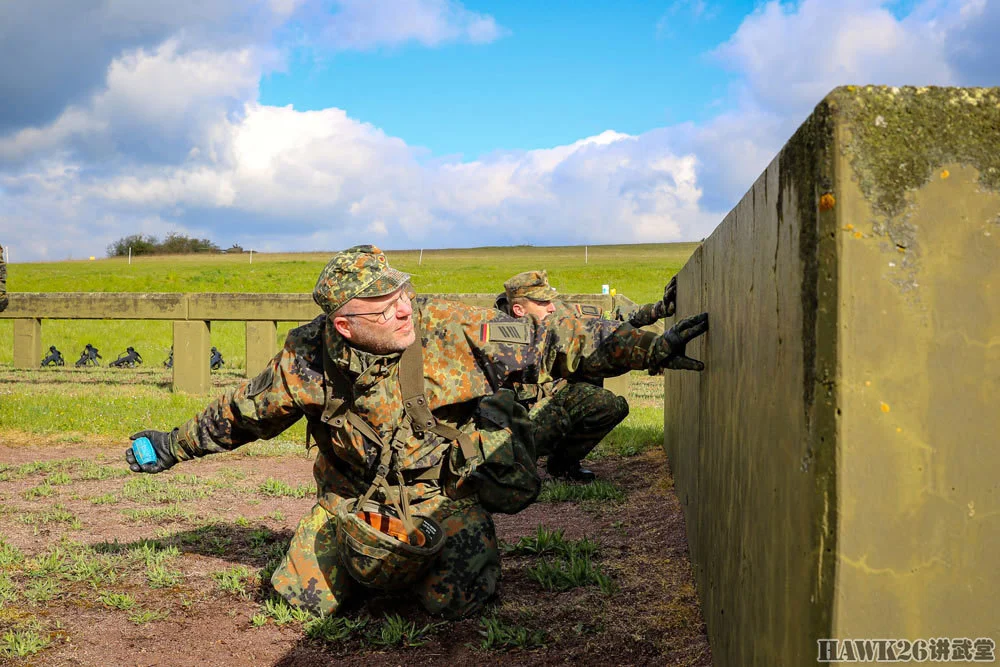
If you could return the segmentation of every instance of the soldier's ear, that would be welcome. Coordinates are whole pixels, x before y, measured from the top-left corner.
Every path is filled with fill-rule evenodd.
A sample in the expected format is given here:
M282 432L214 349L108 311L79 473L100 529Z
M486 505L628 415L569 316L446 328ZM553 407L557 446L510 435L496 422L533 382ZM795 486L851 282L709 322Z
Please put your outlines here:
M515 317L523 317L526 312L523 305L519 303L511 304L511 311Z
M352 339L352 332L350 326L350 322L349 318L341 316L331 317L331 321L336 331L344 338L348 340Z

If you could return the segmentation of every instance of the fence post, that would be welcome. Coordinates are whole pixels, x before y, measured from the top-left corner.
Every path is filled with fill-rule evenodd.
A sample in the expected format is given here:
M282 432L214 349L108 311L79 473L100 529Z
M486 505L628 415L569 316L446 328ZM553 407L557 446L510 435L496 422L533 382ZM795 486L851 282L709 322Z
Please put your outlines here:
M41 328L41 319L35 318L19 318L14 321L13 359L15 368L25 369L38 367L41 363L42 353Z
M198 320L174 320L173 325L173 391L200 394L208 393L211 387L210 360L210 322Z
M275 354L277 327L277 321L246 321L246 377L253 377L262 370Z

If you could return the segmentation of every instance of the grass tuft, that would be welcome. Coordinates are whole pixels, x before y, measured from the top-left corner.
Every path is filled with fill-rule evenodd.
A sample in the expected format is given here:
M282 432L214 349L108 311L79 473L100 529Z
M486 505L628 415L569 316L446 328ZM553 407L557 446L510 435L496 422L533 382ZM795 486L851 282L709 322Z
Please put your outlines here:
M484 617L480 618L479 634L484 637L479 647L483 650L506 650L515 648L528 650L545 646L546 634L545 629L530 629L523 626L509 624L496 616Z

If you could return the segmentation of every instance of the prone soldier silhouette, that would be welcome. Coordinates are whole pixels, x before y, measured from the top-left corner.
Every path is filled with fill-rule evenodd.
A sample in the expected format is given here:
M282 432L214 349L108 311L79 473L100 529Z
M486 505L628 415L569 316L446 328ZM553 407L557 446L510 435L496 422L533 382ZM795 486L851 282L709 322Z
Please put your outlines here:
M89 343L87 343L79 359L75 364L76 367L91 365L99 366L101 364L96 360L103 358L99 353L99 350Z
M51 366L64 366L65 362L61 353L54 345L49 347L49 354L42 360L41 365L42 367Z
M225 363L221 353L215 346L211 347L210 366L210 370L216 370L220 368Z
M128 366L129 367L135 367L136 364L142 364L143 362L140 354L132 346L128 346L125 353L120 353L115 361L110 363L111 366L120 367Z

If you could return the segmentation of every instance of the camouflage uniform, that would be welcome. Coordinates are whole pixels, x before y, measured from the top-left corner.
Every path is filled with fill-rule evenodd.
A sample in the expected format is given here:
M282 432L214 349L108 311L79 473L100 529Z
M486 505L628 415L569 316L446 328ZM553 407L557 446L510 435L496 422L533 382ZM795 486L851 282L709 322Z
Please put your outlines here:
M513 386L520 402L529 409L529 417L532 422L537 456L548 456L549 473L572 475L579 467L579 461L586 457L608 433L628 415L629 407L626 399L602 387L594 380L581 378L576 380L559 379L551 382L536 384L517 383ZM549 286L546 271L530 271L517 274L505 282L503 300L498 299L498 306L510 314L514 299L526 298L538 301L553 301L556 310L545 319L570 317L595 318L600 317L600 309L584 304L572 304L556 300L558 292ZM593 479L593 474L585 470L579 479Z
M6 280L7 270L3 247L0 244L0 312L5 310L9 302L6 287Z
M317 484L317 504L299 524L286 555L271 579L275 589L292 603L318 612L333 613L362 586L349 577L338 559L335 516L338 506L367 492L374 477L381 447L343 418L335 417L327 410L332 396L351 401L351 411L364 420L384 441L398 444L394 465L402 473L406 484L375 492L374 501L391 503L390 492L405 493L413 511L433 517L448 535L442 552L412 590L427 610L453 618L473 613L494 593L501 573L494 522L475 495L455 500L449 494L455 483L447 463L454 443L428 431L418 437L403 410L398 370L400 354L376 355L353 347L334 329L332 315L352 297L391 293L407 276L389 268L382 252L373 246L361 246L336 255L321 275L313 297L327 313L289 332L283 348L260 374L230 390L169 435L169 447L177 461L233 449L252 440L272 438L305 416L310 434L327 439L329 457L321 446L312 470ZM512 319L497 311L419 296L413 299L413 319L421 336L425 395L434 418L473 437L484 437L477 419L477 400L493 394L506 380L534 384L581 372L594 377L611 376L652 363L651 350L657 349L651 337L625 323L560 317L543 324ZM343 277L343 264L351 256L359 257L349 280ZM344 294L345 283L365 288ZM425 472L439 470L431 479Z

